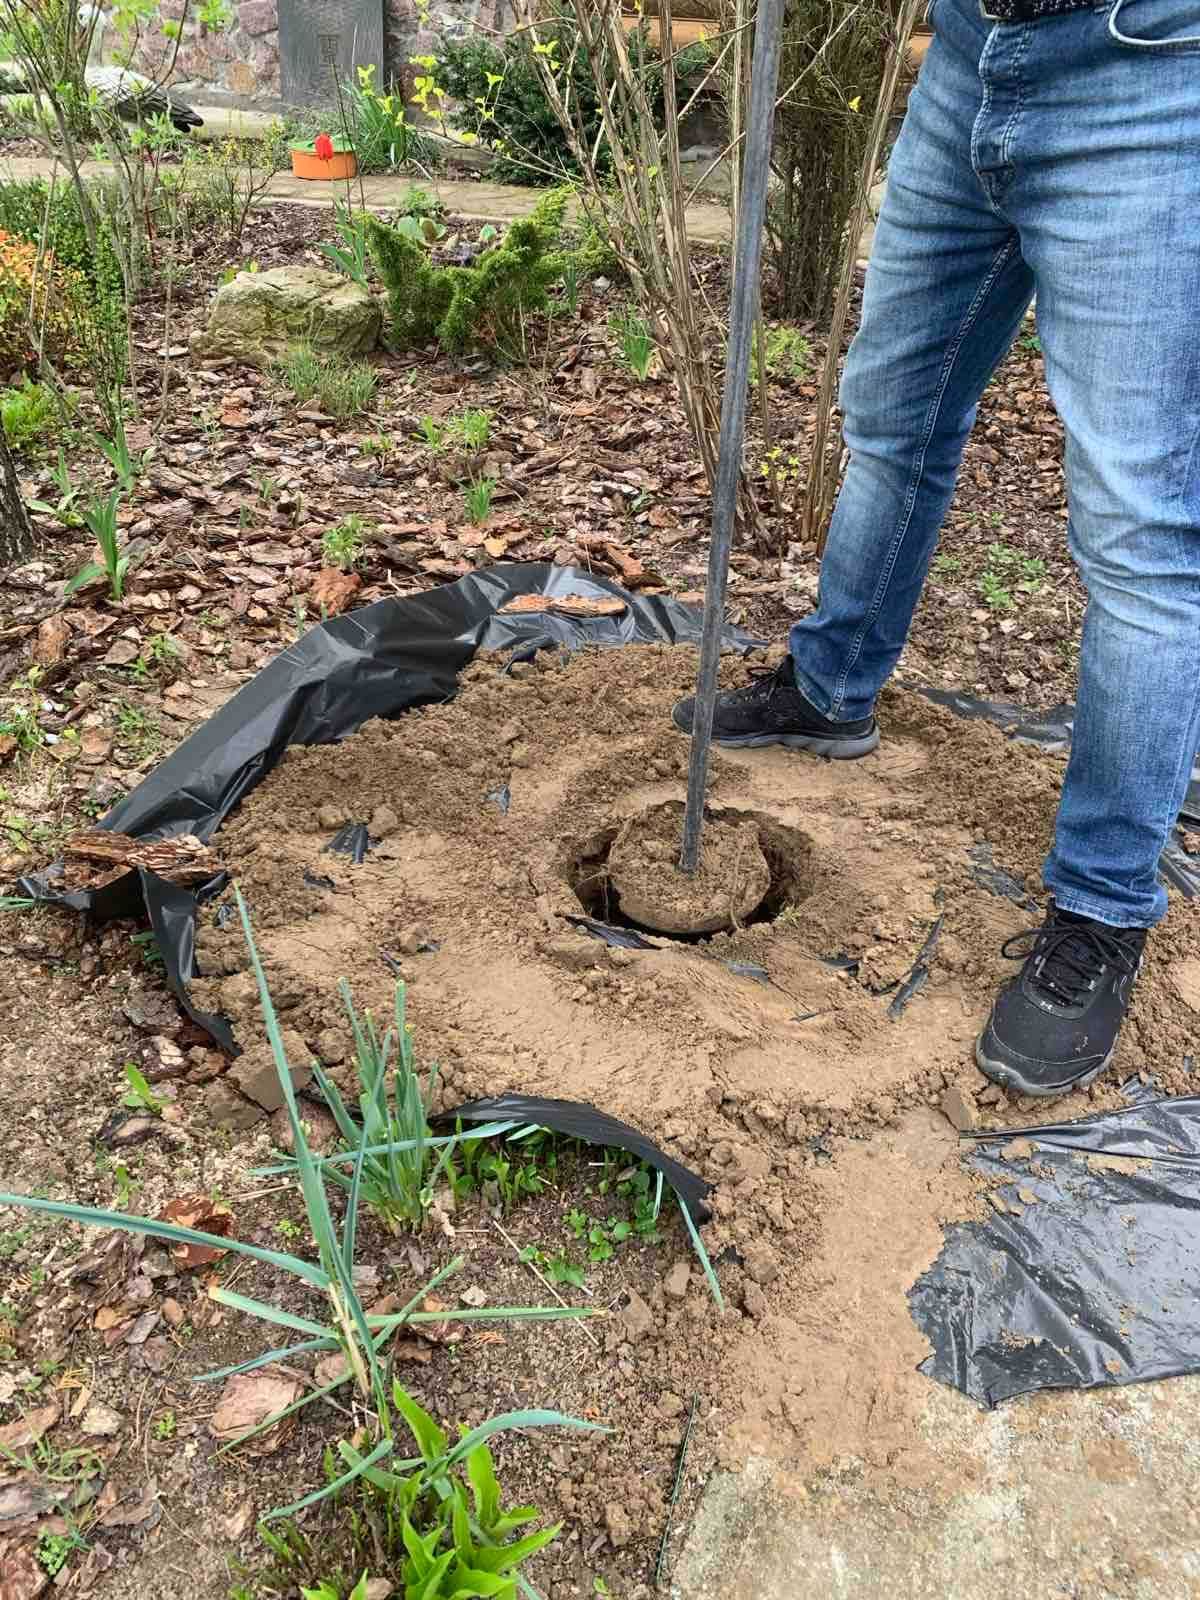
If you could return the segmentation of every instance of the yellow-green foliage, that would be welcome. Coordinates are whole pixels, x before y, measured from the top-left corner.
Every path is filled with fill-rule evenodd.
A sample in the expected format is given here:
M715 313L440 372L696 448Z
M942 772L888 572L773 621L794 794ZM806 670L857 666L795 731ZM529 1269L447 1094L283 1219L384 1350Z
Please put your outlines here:
M530 216L513 223L500 243L486 251L472 267L433 265L425 248L411 237L370 217L367 222L368 244L388 293L393 340L401 347L437 342L449 351L461 351L478 346L513 347L522 317L548 309L548 288L561 278L567 258L558 247L570 189L562 188L545 193Z

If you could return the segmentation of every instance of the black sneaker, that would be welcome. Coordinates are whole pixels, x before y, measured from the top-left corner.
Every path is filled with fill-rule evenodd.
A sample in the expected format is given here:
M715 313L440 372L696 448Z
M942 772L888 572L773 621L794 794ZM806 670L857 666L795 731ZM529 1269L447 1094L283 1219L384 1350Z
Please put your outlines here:
M1008 939L1001 951L1008 958L1024 958L1023 970L997 996L988 1022L975 1047L979 1070L1006 1089L1027 1096L1052 1097L1089 1084L1109 1065L1140 966L1147 930L1143 928L1120 929L1061 910L1051 902L1044 925Z
M745 689L717 694L714 711L713 740L729 747L780 745L808 751L833 759L855 759L871 753L879 745L879 732L874 716L857 721L834 722L821 715L797 688L790 655L772 672L761 674ZM694 696L675 704L671 717L678 728L690 736L693 726Z

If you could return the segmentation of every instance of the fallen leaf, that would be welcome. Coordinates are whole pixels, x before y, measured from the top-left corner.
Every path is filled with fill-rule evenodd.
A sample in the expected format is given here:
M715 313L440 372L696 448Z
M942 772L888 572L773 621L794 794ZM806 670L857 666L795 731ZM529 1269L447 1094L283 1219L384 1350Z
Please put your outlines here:
M0 762L8 759L17 751L17 741L14 736L3 733L0 737Z
M499 608L502 613L519 613L549 611L568 616L587 617L619 615L627 609L626 602L616 597L593 597L574 594L552 596L542 595L527 595L518 597Z
M156 1486L151 1482L140 1495L120 1503L100 1518L100 1525L107 1528L136 1527L147 1524L150 1529L162 1519L162 1509L158 1500Z
M495 559L501 559L508 551L508 540L502 536L484 538L483 545L484 549Z
M314 1379L318 1387L322 1388L349 1376L349 1368L343 1355L338 1352L331 1352L316 1363L314 1370Z
M31 651L34 662L47 666L57 664L62 658L71 636L70 626L62 615L55 615L44 619L37 629Z
M158 1219L178 1226L221 1236L229 1235L232 1218L231 1208L203 1193L195 1193L169 1201L159 1214ZM186 1271L211 1264L228 1252L217 1247L193 1243L177 1242L171 1246L170 1255Z
M30 1412L18 1420L0 1428L0 1450L16 1451L35 1444L59 1419L61 1413L59 1405L54 1401L47 1405Z
M315 577L309 592L313 604L328 616L339 615L361 587L363 582L357 574L346 573L334 568L322 568Z
M129 1314L125 1309L112 1306L102 1306L95 1312L94 1325L97 1331L105 1332L129 1320Z
M545 611L550 609L550 598L537 593L518 596L502 605L499 609L501 613L521 613Z
M34 1600L42 1591L46 1581L46 1574L36 1560L32 1546L12 1540L0 1541L0 1600Z
M233 1376L226 1382L216 1409L208 1424L213 1437L223 1442L234 1442L298 1399L301 1392L300 1382L269 1366L251 1372ZM279 1449L287 1432L294 1421L292 1417L247 1442L253 1454L271 1454Z
M462 1326L446 1320L419 1324L413 1330L419 1338L431 1343L449 1345L461 1342L464 1337L464 1330ZM422 1313L435 1315L449 1312L450 1308L446 1303L433 1296L427 1296L421 1303L420 1309Z
M253 1503L247 1500L227 1516L218 1522L224 1537L228 1540L236 1543L247 1530L253 1518Z

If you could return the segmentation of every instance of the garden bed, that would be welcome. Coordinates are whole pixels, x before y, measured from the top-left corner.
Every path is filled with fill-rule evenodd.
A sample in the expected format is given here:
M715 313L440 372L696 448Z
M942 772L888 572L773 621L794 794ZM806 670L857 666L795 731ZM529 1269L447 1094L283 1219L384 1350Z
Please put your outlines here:
M593 1261L591 1231L634 1216L597 1151L564 1151L544 1187L504 1209L492 1191L465 1193L449 1225L410 1242L368 1224L358 1254L382 1294L411 1292L456 1251L469 1260L447 1295L477 1288L492 1305L550 1300L529 1268L564 1260L585 1282L556 1284L564 1299L606 1311L603 1322L474 1332L408 1363L402 1377L444 1423L544 1404L614 1427L607 1438L515 1436L497 1446L505 1489L567 1525L532 1574L548 1598L651 1594L679 1447L696 1396L678 1528L712 1462L770 1452L798 1472L864 1471L889 1499L971 1470L970 1430L935 1454L920 1432L925 1345L908 1315L905 1292L940 1250L943 1221L978 1211L980 1194L958 1169L953 1118L1024 1125L1046 1108L1007 1104L970 1066L971 1042L1001 975L1000 942L1030 922L1062 761L952 717L903 687L919 680L1040 706L1070 698L1082 595L1065 557L1059 428L1043 396L1037 342L1027 334L985 397L953 513L899 678L880 708L885 742L866 762L831 766L773 750L714 754L712 810L758 836L770 882L739 927L696 942L645 934L649 948L611 948L566 919L624 920L605 862L622 825L649 807L679 804L687 749L668 712L695 679L692 652L648 647L471 667L456 701L369 726L342 745L292 751L212 841L245 890L287 1034L348 1084L339 976L381 1017L403 973L419 1058L442 1064L440 1105L510 1089L589 1101L633 1123L716 1185L706 1240L729 1306L719 1317L677 1214ZM320 263L328 213L272 206L252 215L236 262L198 238L172 300L148 295L140 324L142 422L129 430L143 461L123 524L138 553L123 605L59 587L90 559L85 535L41 515L39 554L5 586L0 678L21 719L3 771L3 885L99 814L323 611L329 531L357 516L341 604L416 592L502 558L555 560L679 595L702 588L708 506L701 473L669 385L623 368L611 322L625 292L595 283L532 334L528 367L381 353L368 414L338 423L257 371L189 367L184 353L220 265ZM233 1065L173 1005L136 924L97 928L45 911L0 925L0 1082L20 1110L0 1136L8 1186L152 1213L180 1194L219 1191L233 1205L239 1237L308 1249L295 1191L249 1175L283 1138L279 1119L231 1132L232 1082L267 1065L239 934L212 904L201 917L196 1001L228 1014L247 1053ZM231 1553L254 1558L253 1516L319 1484L323 1446L352 1430L354 1415L310 1412L274 1456L215 1457L208 1426L217 1398L190 1380L259 1346L245 1319L208 1303L203 1277L168 1269L141 1304L160 1318L141 1344L97 1314L144 1290L135 1260L104 1299L71 1277L83 1236L22 1221L0 1237L10 1338L0 1381L11 1416L54 1401L54 1449L75 1447L88 1404L106 1402L122 1421L98 1447L119 1518L71 1560L103 1594L226 1600ZM1118 1104L1123 1075L1152 1072L1167 1092L1186 1091L1197 910L1180 901L1152 941L1114 1074L1054 1108L1056 1118ZM771 639L815 600L815 551L788 541L795 481L777 512L764 489L765 547L734 552L733 619ZM803 466L822 341L810 329L807 364L771 379L775 430ZM164 1112L141 1143L101 1140L133 1060L156 1073ZM475 456L428 441L467 410L491 414ZM324 848L344 822L363 821L378 842L359 865ZM468 520L461 484L472 471L498 480L486 526ZM50 503L56 440L24 455L27 488ZM267 1268L250 1267L238 1290L312 1311ZM698 256L696 284L719 312L727 291L723 258ZM891 1016L941 917L926 982ZM106 473L81 430L69 440L74 469ZM478 227L447 219L446 249L477 240ZM727 684L764 666L727 661ZM752 406L751 462L766 450ZM330 1135L311 1095L304 1114Z

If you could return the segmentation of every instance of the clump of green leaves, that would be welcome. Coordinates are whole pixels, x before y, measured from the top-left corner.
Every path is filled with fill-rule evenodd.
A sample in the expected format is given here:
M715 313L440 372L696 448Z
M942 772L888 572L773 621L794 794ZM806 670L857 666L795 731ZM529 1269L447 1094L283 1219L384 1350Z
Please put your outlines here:
M276 374L302 407L315 399L320 410L326 416L342 419L359 414L368 408L375 395L378 380L376 371L368 364L333 354L321 355L310 346L301 344L293 347L274 367Z
M519 351L522 319L549 310L549 288L561 278L565 259L559 247L568 192L564 189L547 192L529 216L511 224L502 240L486 250L472 267L435 266L422 244L397 226L390 227L374 218L368 218L368 244L388 294L392 336L397 347L408 348L436 342L452 353L488 345L509 354Z
M770 376L799 379L809 375L812 365L811 341L792 326L781 324L767 329L762 346L763 365ZM758 333L757 328L750 366L750 384L758 385Z
M322 537L322 559L326 565L344 570L351 570L361 558L370 524L358 513L350 513L338 523L326 531Z
M464 492L464 498L467 514L471 521L478 525L486 522L491 512L492 502L497 482L495 477L484 476L470 480Z
M992 609L1006 611L1014 609L1018 602L1018 597L1036 595L1043 588L1046 572L1045 562L1041 558L1024 556L1018 551L998 541L988 546L985 566L980 575L980 589L986 604Z
M609 325L616 336L622 360L634 373L640 381L645 381L649 374L656 351L654 339L644 318L631 306L613 315Z
M355 211L338 197L334 200L334 227L339 243L324 241L319 246L319 251L350 279L365 289L368 285L368 264L366 240L365 213Z
M8 442L16 448L43 441L57 429L60 417L55 397L50 389L26 376L20 385L0 390L0 419Z

